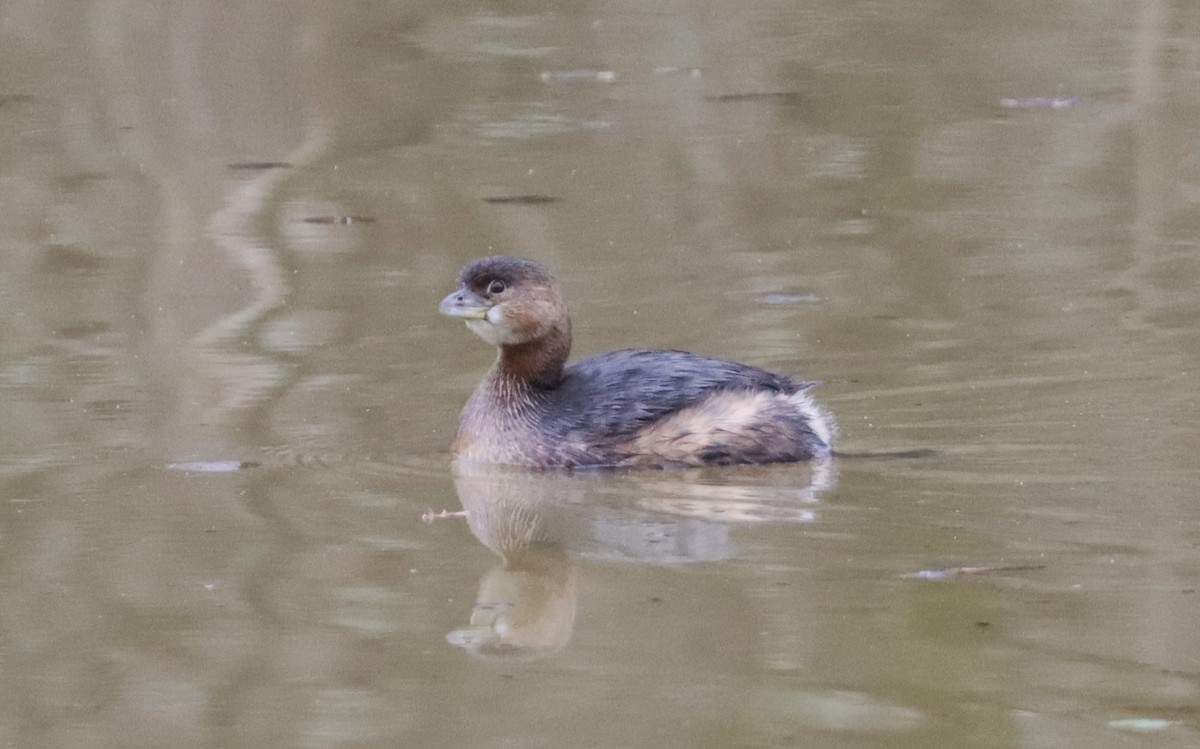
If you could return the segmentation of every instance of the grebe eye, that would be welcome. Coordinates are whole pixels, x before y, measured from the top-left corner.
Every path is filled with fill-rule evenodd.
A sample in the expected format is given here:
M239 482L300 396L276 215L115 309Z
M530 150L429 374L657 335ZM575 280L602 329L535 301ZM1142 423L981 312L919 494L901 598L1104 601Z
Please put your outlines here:
M501 294L506 288L505 282L498 280L493 280L488 284L487 291L490 294Z

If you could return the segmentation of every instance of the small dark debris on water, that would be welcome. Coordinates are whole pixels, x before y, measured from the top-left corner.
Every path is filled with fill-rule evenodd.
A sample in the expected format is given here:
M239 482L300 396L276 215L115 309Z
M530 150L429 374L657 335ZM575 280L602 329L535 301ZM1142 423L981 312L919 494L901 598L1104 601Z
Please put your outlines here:
M784 92L751 92L710 95L704 97L705 101L717 103L733 103L759 101L778 101L791 104L800 103L804 97L800 92Z
M171 463L166 464L166 469L189 473L231 473L261 466L261 463L249 461L225 460L213 460L211 461L194 461Z
M111 331L112 325L108 321L88 320L58 327L52 330L52 335L56 338L70 340L83 340L100 336Z
M334 225L344 225L370 223L374 223L377 218L369 216L341 215L327 215L323 216L315 216L305 217L303 221L311 224Z
M489 196L482 199L486 202L496 204L537 205L558 202L559 198L547 195L533 194L520 194L514 195Z
M995 565L991 566L968 566L952 567L933 570L923 570L901 576L906 579L933 580L942 580L999 573L1039 570L1044 569L1044 565Z
M1074 96L1068 97L1043 96L1039 97L1006 97L999 100L1000 107L1004 109L1036 110L1041 109L1060 110L1067 109L1077 106L1083 102L1083 98Z
M104 269L108 261L102 256L82 248L66 244L48 244L43 247L39 260L42 270L57 274L88 275L96 273Z
M939 456L939 452L933 449L923 448L899 450L859 452L849 452L835 451L834 456L840 459L848 459L857 460L861 459L880 460L894 460L925 459Z
M650 603L659 604L663 603L664 599L659 596L652 596L648 599Z
M22 103L32 101L34 97L30 94L0 94L0 107L12 103Z
M984 629L990 627L991 623L990 621L985 621L982 620L974 622L975 626L981 629Z
M248 171L255 170L282 169L288 169L293 168L292 164L287 162L273 161L262 161L256 162L253 161L249 162L236 162L228 164L228 169Z

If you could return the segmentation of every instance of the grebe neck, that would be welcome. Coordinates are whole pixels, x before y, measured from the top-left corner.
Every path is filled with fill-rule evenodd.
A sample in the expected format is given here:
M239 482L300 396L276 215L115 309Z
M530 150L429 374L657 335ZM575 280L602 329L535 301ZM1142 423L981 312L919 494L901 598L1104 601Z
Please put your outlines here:
M506 379L538 389L547 389L555 387L561 382L563 369L569 355L571 346L571 331L569 318L554 325L546 335L529 342L501 346L496 364L497 374Z

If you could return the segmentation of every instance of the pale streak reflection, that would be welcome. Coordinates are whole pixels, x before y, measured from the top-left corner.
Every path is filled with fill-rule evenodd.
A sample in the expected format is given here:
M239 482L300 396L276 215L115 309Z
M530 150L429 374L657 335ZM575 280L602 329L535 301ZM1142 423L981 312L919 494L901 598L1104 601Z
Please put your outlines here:
M253 283L254 291L242 306L216 320L193 337L192 342L208 376L222 384L214 401L208 404L201 418L206 422L223 423L229 413L253 405L278 386L283 376L281 364L257 354L231 348L230 344L241 340L268 313L284 304L289 289L275 248L259 238L255 225L290 170L284 169L266 169L253 178L232 182L224 203L209 219L207 233L215 245L241 266L246 277ZM285 161L300 168L316 160L330 141L329 128L322 120L310 118L306 123L303 139Z
M723 469L716 484L714 475L703 471L579 475L459 462L455 464L455 488L473 535L503 560L483 575L468 626L448 633L449 643L486 656L529 656L561 650L572 637L579 592L576 558L637 564L671 565L728 560L737 556L734 528L763 523L815 523L820 497L835 485L836 474L833 460L812 463L746 468L745 483L739 483L739 469Z

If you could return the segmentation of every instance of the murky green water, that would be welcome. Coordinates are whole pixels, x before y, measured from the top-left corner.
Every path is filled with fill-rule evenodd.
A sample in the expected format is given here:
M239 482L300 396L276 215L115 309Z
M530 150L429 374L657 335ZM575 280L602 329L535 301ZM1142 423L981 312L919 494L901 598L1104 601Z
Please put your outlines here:
M1200 737L1200 386L1200 16L1184 3L1144 2L1030 5L758 3L732 5L369 3L0 3L0 745L18 747L758 747L925 747L1194 746ZM579 354L632 345L692 349L826 381L819 395L842 425L843 458L832 465L570 478L485 470L454 476L447 451L458 410L492 354L435 307L465 260L494 251L533 255L557 268L572 306ZM466 507L471 517L421 518Z

